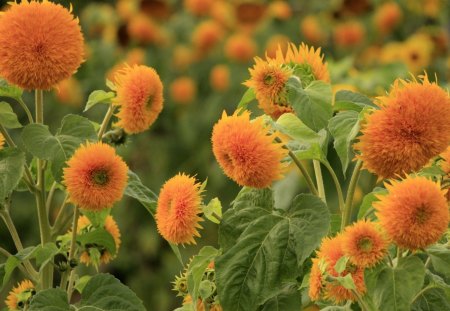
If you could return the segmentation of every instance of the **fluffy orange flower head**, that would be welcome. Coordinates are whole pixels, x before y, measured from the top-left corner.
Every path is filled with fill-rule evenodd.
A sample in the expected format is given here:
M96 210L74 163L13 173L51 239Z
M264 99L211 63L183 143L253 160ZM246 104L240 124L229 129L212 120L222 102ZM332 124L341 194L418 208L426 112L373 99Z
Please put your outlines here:
M373 222L362 220L348 227L347 226L343 234L343 248L344 252L349 258L350 262L357 266L366 267L372 267L382 260L387 253L389 243L387 239L376 224Z
M230 36L225 43L224 50L226 56L231 60L239 62L245 63L251 60L257 52L257 46L254 40L248 35L240 33L237 33Z
M322 293L324 287L323 284L323 276L319 266L320 259L318 258L313 258L312 261L312 266L310 271L309 284L309 293L308 291L309 296L312 301L317 301L321 299Z
M220 64L213 67L210 73L210 81L211 87L215 90L219 92L222 92L228 90L230 83L230 70L228 66L224 64Z
M0 150L3 149L5 141L5 139L3 135L1 133L0 136Z
M344 239L342 233L332 238L324 238L318 252L317 253L319 260L323 260L326 265L326 272L331 276L336 277L339 275L334 268L339 259L346 255L345 254L343 249ZM338 304L348 300L356 300L355 296L352 292L336 282L326 282L324 285L323 294L323 298ZM364 281L364 268L362 267L347 264L346 269L341 274L342 277L350 273L356 287L357 293L364 293L366 289Z
M67 166L64 170L64 182L71 202L83 209L98 211L106 208L110 208L113 204L121 199L127 183L127 176L128 168L125 162L115 152L114 148L101 142L93 143L88 143L81 145L67 162Z
M263 123L261 117L251 121L249 111L244 111L239 115L237 111L229 117L224 111L222 117L214 126L212 136L212 148L216 159L226 175L242 186L261 188L269 187L273 181L280 179L284 170L283 164L281 162L287 155L287 151L283 149L281 144L274 142L275 134L269 134L269 130Z
M162 32L159 25L152 20L151 18L144 14L138 14L131 19L127 26L127 31L129 36L133 39L140 43L145 44L153 44L157 43L162 42L163 38L162 37Z
M291 18L293 13L292 14L292 9L290 5L287 1L279 0L275 1L273 1L269 4L269 8L268 8L270 15L277 19L282 20L287 20Z
M393 242L400 247L415 250L426 247L438 241L441 236L446 232L449 221L449 209L445 195L446 191L440 189L440 184L427 179L424 177L408 177L401 181L391 181L391 184L386 184L389 194L379 196L380 201L375 202L374 206L376 213L381 225Z
M307 15L309 16L304 17L300 24L300 30L301 32L308 42L310 42L313 44L320 44L324 43L327 39L327 35L319 21L319 20L316 16L312 15Z
M194 80L187 76L185 77L180 77L174 80L170 86L170 94L173 101L180 104L187 104L191 103L195 99L197 92L197 86Z
M149 128L156 120L163 107L163 85L158 74L153 68L142 65L136 65L132 67L127 66L126 68L118 72L115 78L117 90L117 96L114 102L120 107L119 111L116 115L119 119L117 125L123 128L127 133L132 134L143 132Z
M157 210L155 216L158 230L165 240L175 244L196 244L194 237L200 237L198 229L203 227L199 224L202 219L199 215L201 212L202 197L200 187L200 183L197 183L195 178L184 174L178 174L167 181L161 189L157 204Z
M209 52L223 39L224 33L221 25L217 22L213 20L207 20L202 22L197 26L193 32L192 37L192 42L199 57L201 57L205 54Z
M35 286L30 280L23 280L14 287L9 293L5 301L5 303L9 310L14 311L19 310L23 310L24 306L28 304L31 297L36 293Z
M59 82L72 76L84 59L84 42L78 20L63 6L45 0L41 2L35 1L23 1L19 4L15 2L10 2L10 8L0 16L0 72L0 76L4 77L7 81L28 90L37 89L46 90L51 88Z
M432 158L444 151L450 143L450 98L447 92L443 90L434 83L430 83L426 76L421 83L417 81L407 82L399 79L395 82L392 90L388 96L379 98L380 109L367 116L366 121L362 126L362 134L359 138L359 142L354 145L355 149L362 153L357 157L363 160L365 168L383 178L390 178L421 169Z
M399 24L401 20L403 15L400 6L395 2L387 2L380 6L377 10L374 16L374 23L378 31L382 34L388 34Z
M110 233L114 240L116 249L116 254L111 254L108 250L104 249L99 250L100 252L100 263L106 264L110 262L117 254L119 250L121 243L121 236L120 231L116 222L111 215L108 215L105 220L104 229L109 233ZM78 234L82 233L87 232L92 228L91 223L86 216L82 216L78 218L77 232ZM89 250L84 250L80 255L80 262L86 264L88 267L92 262L91 255L89 254Z

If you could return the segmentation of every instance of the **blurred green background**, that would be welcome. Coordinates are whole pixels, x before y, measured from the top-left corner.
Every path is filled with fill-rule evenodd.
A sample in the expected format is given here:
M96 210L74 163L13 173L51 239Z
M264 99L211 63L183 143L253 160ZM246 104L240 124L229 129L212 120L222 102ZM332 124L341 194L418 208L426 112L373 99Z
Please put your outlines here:
M272 53L279 44L283 48L289 40L297 45L302 41L321 48L329 65L334 90L350 89L374 96L383 94L396 77L408 77L408 72L419 74L425 69L444 86L448 86L450 62L448 50L449 6L446 0L383 1L379 0L281 1L238 0L232 1L206 0L160 0L82 1L70 1L81 23L86 42L86 61L72 79L61 84L58 89L45 93L45 118L53 132L58 128L62 117L68 113L82 114L100 123L107 107L100 105L83 114L84 105L92 90L106 89L105 78L113 79L113 73L125 62L132 64L144 64L155 68L164 83L165 102L163 111L150 130L141 134L127 137L125 144L117 149L132 170L140 176L145 185L157 193L164 182L179 172L195 175L201 181L208 179L205 201L218 196L225 209L240 189L225 177L212 155L210 140L212 127L224 110L232 113L245 90L242 82L249 78L248 69L253 63L253 57ZM165 311L174 309L182 303L171 290L171 282L182 269L166 242L159 236L153 219L138 202L125 198L113 210L113 215L121 229L122 245L117 259L100 269L113 274L133 289L150 310ZM24 193L14 193L12 215L26 246L38 243L38 230L33 197ZM284 204L304 186L295 170L274 186L279 204ZM197 246L180 247L185 262L204 245L217 245L217 225L205 222ZM0 239L6 248L13 251L14 247L5 227L0 224ZM340 165L334 153L330 151L330 160L336 168ZM328 184L327 191L334 200L331 180L325 175ZM33 94L26 94L25 100L32 110ZM14 107L22 122L27 118L21 110ZM63 195L58 190L55 205L61 203ZM367 173L363 179L370 185L371 176ZM18 142L19 130L11 133ZM69 1L55 1L69 7ZM261 114L254 104L254 114ZM1 294L2 301L7 292L6 288ZM365 190L363 185L358 200ZM6 1L0 1L2 7Z

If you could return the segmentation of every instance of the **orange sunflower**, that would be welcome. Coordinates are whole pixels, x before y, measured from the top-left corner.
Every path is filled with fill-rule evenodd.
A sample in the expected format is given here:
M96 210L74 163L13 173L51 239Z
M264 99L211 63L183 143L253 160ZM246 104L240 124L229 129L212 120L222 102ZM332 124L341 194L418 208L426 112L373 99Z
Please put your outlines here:
M269 134L269 129L263 124L263 120L260 117L250 122L250 112L244 110L239 116L237 112L230 116L223 112L222 117L214 126L212 136L212 148L216 159L226 175L242 186L261 188L269 187L273 181L281 178L284 168L281 162L287 155L287 150L282 148L282 144L274 142L275 134Z
M426 247L438 241L441 236L446 232L449 221L449 211L447 201L445 196L446 191L440 189L440 184L432 182L424 177L408 177L400 182L394 181L385 185L389 193L386 195L378 195L379 201L375 202L374 206L376 213L381 225L393 242L400 247L415 250Z
M100 263L106 264L110 262L115 257L119 250L121 243L121 236L120 231L117 224L110 214L105 220L104 229L109 233L110 233L114 240L116 249L116 253L112 254L107 250L103 249L99 250L100 252ZM82 216L78 218L77 233L79 234L89 230L91 224L89 220L86 216ZM84 250L80 255L80 262L86 264L88 267L92 262L92 260L88 250Z
M16 287L11 290L5 301L5 303L9 310L14 311L19 310L23 310L24 306L28 305L30 298L36 293L35 286L31 281L27 280L23 280L22 282L18 283Z
M357 156L363 160L365 168L383 178L390 178L421 169L432 158L444 151L450 143L450 98L447 92L443 90L434 83L430 83L425 75L421 84L417 81L407 82L403 80L397 80L388 96L379 98L380 109L367 116L366 121L362 126L362 134L359 138L359 142L354 145L355 149L362 153Z
M391 32L400 22L403 16L402 11L400 7L397 3L393 2L387 2L380 6L375 13L374 18L374 23L378 31L382 34L387 34Z
M309 290L308 294L312 301L317 301L321 299L321 297L323 289L323 276L319 266L320 259L316 258L312 258L312 266L310 271L309 282Z
M344 252L349 258L350 262L357 266L366 267L371 267L378 263L387 253L387 249L389 244L388 241L375 223L363 220L362 220L346 228L343 234L343 248Z
M170 88L170 94L173 101L177 103L186 105L192 102L196 98L197 90L197 86L194 80L187 76L185 77L180 77L176 79L171 83Z
M213 20L208 20L198 24L198 25L193 32L191 40L199 57L209 52L223 39L224 33L221 25L217 22Z
M257 46L255 41L248 35L246 35L241 33L237 33L230 36L225 43L224 50L225 54L230 60L239 62L244 63L250 61L257 51Z
M220 92L226 91L229 87L230 83L230 70L228 66L224 64L220 64L213 67L210 73L210 83L212 88L217 91Z
M5 139L3 135L1 133L0 136L0 150L3 149L5 141Z
M203 220L199 215L201 212L202 195L200 189L200 184L196 182L196 178L183 174L178 174L167 181L161 189L157 205L157 210L155 216L158 230L164 239L172 243L179 244L196 244L194 238L200 236L197 229L202 228L199 222Z
M7 81L28 90L38 89L45 90L50 89L59 82L72 76L83 61L84 55L84 42L78 20L63 6L45 0L41 2L35 1L23 1L19 4L15 2L9 2L10 8L0 16L0 47L0 76L4 77Z
M102 209L111 207L113 204L121 199L127 183L127 176L128 168L125 162L115 152L114 148L101 142L93 143L88 143L81 145L67 162L67 166L64 170L64 182L71 202L83 209L98 211Z
M117 89L117 95L115 102L120 108L119 112L116 114L119 119L117 125L121 127L129 134L133 134L145 131L154 123L163 108L163 85L159 76L154 69L143 65L136 65L132 67L128 66L116 74L115 78Z

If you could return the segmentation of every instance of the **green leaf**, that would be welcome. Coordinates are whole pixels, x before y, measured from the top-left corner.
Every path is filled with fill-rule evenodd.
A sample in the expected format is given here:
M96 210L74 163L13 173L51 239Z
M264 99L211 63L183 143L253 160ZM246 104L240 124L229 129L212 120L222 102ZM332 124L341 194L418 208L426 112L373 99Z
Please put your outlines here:
M379 107L375 105L370 98L362 94L354 92L347 90L341 90L336 93L335 98L334 106L333 107L335 111L348 110L359 112L366 107L371 107L377 109Z
M85 107L84 112L88 111L91 108L96 105L101 103L110 104L112 103L112 99L116 96L114 92L106 92L102 90L95 90L89 95L87 103Z
M84 288L79 306L79 310L90 311L98 310L96 311L121 311L125 310L130 311L146 311L146 310L141 300L126 286L120 283L120 281L110 274L97 274L91 278Z
M216 278L218 293L222 305L225 310L256 310L257 306L266 302L273 292L281 289L285 282L295 282L302 272L301 266L305 260L319 244L328 231L330 223L328 209L324 202L318 197L308 194L301 194L295 198L291 206L286 210L275 210L258 215L259 207L248 208L256 211L252 215L253 220L243 219L247 225L233 246L216 259ZM240 218L234 218L235 227L242 226Z
M0 97L9 97L18 100L20 100L22 96L23 92L24 91L20 88L14 85L9 85L6 80L0 78Z
M339 274L341 274L346 268L349 258L348 256L343 256L337 261L334 267L335 271Z
M74 287L79 293L83 293L83 291L85 287L92 277L91 275L85 275L83 276L77 280Z
M349 290L356 290L356 286L350 273L349 273L342 277L336 277L337 281L345 288Z
M377 195L387 194L388 191L384 188L379 187L375 187L372 192L369 193L365 195L359 209L357 218L360 219L364 218L368 218L368 217L370 213L372 209L373 211L373 203L380 200L377 197Z
M9 257L8 258L4 264L0 265L0 271L1 283L0 290L2 289L4 285L8 282L13 271L25 260L29 259L34 255L35 247L30 247L26 248L14 255Z
M446 310L450 310L450 298L445 292L442 288L431 287L420 294L416 299L411 309L413 311L427 311Z
M4 126L6 128L12 128L12 129L16 128L20 128L23 126L22 125L18 120L17 116L14 112L11 107L8 103L2 101L1 103L0 101L0 124Z
M411 256L402 259L398 265L394 268L387 265L371 272L366 273L366 278L367 292L372 294L373 301L375 305L379 310L388 311L397 311L410 310L413 300L417 293L421 290L424 283L425 269L423 262L417 256Z
M216 197L211 200L207 205L203 207L203 212L206 218L212 222L218 224L220 223L222 215L222 206L220 200Z
M84 248L89 248L89 245L94 245L103 247L111 254L116 254L116 245L114 239L110 233L103 228L96 228L92 230L81 234L77 236L77 240Z
M198 291L199 295L199 297L203 300L207 299L208 298L214 293L215 287L214 283L208 280L202 280L200 283Z
M435 245L428 247L426 250L430 257L432 265L436 272L442 275L447 278L450 278L450 250L444 245L439 244L435 244Z
M282 311L297 310L301 310L301 296L296 283L289 283L285 286L266 302L264 304L261 311Z
M254 88L248 88L246 92L244 94L239 103L238 102L237 110L243 109L245 110L252 101L256 99L255 93L253 89Z
M310 128L315 131L319 131L327 126L329 119L333 116L332 103L332 91L330 85L320 80L314 81L303 89L299 80L295 78L290 78L287 84L289 95L289 100L297 116Z
M83 210L82 211L83 215L85 215L89 220L91 224L95 227L103 227L105 223L106 219L110 214L111 210L111 208L105 208L99 211Z
M128 172L128 183L126 188L124 194L137 200L149 211L153 217L156 212L156 206L158 198L156 194L144 185L143 184L140 179L139 176L130 170Z
M68 300L66 292L60 288L51 288L45 290L39 291L32 299L30 305L27 310L30 311L66 311L71 310Z
M25 155L23 152L16 148L10 148L8 147L0 150L0 204L3 204L5 198L9 196L10 194L19 183L22 177L24 169L24 165L26 164Z
M192 301L196 301L199 296L200 286L206 269L209 264L219 255L220 251L210 246L204 246L197 255L194 256L188 267L187 272L187 280L188 290L192 298Z
M34 255L36 259L36 265L42 269L45 265L53 259L53 258L59 251L58 247L53 243L50 242L43 245L38 245L34 251Z
M116 86L113 82L108 79L106 79L106 86L113 91L116 91Z

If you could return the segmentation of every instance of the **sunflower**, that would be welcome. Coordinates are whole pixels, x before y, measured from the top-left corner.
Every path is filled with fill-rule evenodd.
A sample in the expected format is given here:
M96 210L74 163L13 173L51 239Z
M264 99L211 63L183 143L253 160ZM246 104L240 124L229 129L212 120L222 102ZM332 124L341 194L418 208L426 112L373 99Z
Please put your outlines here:
M281 144L274 142L275 135L268 133L269 129L265 127L261 118L250 121L250 113L244 110L239 116L237 111L229 117L224 111L222 117L214 126L212 136L212 142L213 152L219 164L224 171L226 175L242 186L247 186L257 188L262 188L269 187L273 181L281 178L284 170L281 160L287 155L287 151L283 149Z
M127 26L127 32L130 38L131 38L139 43L144 44L153 44L162 42L163 38L162 31L159 25L152 20L151 18L146 15L141 13L133 17L130 21Z
M197 183L195 178L184 174L178 174L167 181L161 189L157 205L157 210L155 216L158 230L164 239L172 243L179 244L196 244L194 237L199 237L200 235L197 229L202 228L199 222L203 220L199 215L201 212L202 197L199 183Z
M378 31L382 34L387 34L391 32L400 22L403 16L400 6L394 2L387 2L380 6L377 10L374 15L374 24Z
M248 35L240 33L237 33L232 35L226 40L224 48L225 56L229 59L233 61L244 63L250 61L257 51L257 46L255 41Z
M312 258L312 266L310 271L309 282L309 293L308 291L309 296L312 301L317 301L321 299L321 297L323 289L323 276L319 266L320 259L316 258Z
M371 267L378 263L387 253L388 241L375 223L363 220L361 220L351 226L345 228L343 235L343 248L344 252L349 258L350 262L357 266L366 267Z
M400 55L402 61L406 64L408 68L411 72L416 74L423 71L430 63L432 60L432 53L434 48L434 44L430 37L424 34L417 34L412 36L404 43L403 48Z
M88 143L81 145L67 162L67 166L64 170L64 174L63 178L71 202L83 209L98 211L102 209L111 207L113 204L121 199L127 183L127 174L128 168L126 164L115 152L114 148L101 142L93 143Z
M104 229L109 233L110 233L114 240L116 249L116 254L111 254L107 249L99 249L100 253L100 263L106 264L110 262L114 258L118 252L119 248L121 244L121 236L120 231L115 221L111 215L108 215L105 220ZM78 218L77 233L79 234L87 232L91 229L91 224L89 220L86 216L82 216ZM91 256L88 249L83 251L80 255L80 262L85 264L89 266L92 262Z
M0 76L4 77L7 81L28 90L38 89L45 90L50 89L59 82L72 76L83 61L84 55L84 41L78 21L67 9L60 5L45 0L41 2L35 1L23 1L19 4L15 2L9 2L10 8L0 16L0 66Z
M1 133L0 136L0 150L3 149L5 141L5 139L3 135Z
M136 66L131 67L127 66L126 68L116 74L115 78L117 89L117 95L115 102L120 108L119 112L116 114L119 119L117 125L123 128L127 133L132 134L142 132L148 129L156 120L163 107L163 85L159 76L153 68L142 65Z
M303 18L300 24L300 30L301 32L308 42L310 42L313 44L320 44L324 43L327 39L327 33L323 30L323 26L321 25L319 20L317 16L312 15L308 15Z
M375 202L374 206L376 213L381 225L392 240L396 244L400 247L415 250L426 247L438 241L441 236L446 232L449 221L449 213L447 201L445 196L446 191L440 189L440 184L432 182L424 177L412 177L410 176L400 182L396 181L391 181L391 185L386 183L386 187L389 192L387 195L378 195L379 201Z
M170 88L170 94L173 101L180 104L188 104L194 101L196 97L197 91L197 86L195 82L192 78L186 76L184 77L180 77L176 79L171 83Z
M10 311L14 311L23 310L24 306L28 305L30 298L36 293L35 286L31 281L27 280L23 280L23 281L17 284L17 286L12 289L4 302Z
M356 20L354 21L349 21L338 25L334 27L333 38L334 42L338 47L345 48L352 48L361 44L364 39L365 35L365 29L362 23Z
M288 2L281 0L277 0L279 1L274 1L269 4L268 10L270 15L274 18L282 21L287 20L291 18L293 13L290 5Z
M366 121L362 126L362 134L359 138L359 142L354 145L355 149L362 153L357 156L364 161L365 168L383 178L390 178L421 169L432 158L438 155L446 149L450 142L450 99L448 94L434 83L430 83L425 75L421 84L417 81L408 82L401 80L397 80L388 96L379 98L380 109L367 116Z
M224 64L218 64L220 65L216 65L211 69L210 76L210 81L211 87L215 90L219 92L223 92L229 89L230 83L230 70L228 66Z
M191 40L196 51L199 57L209 52L223 39L224 33L221 25L217 22L213 20L206 20L206 21L199 23L193 32Z

